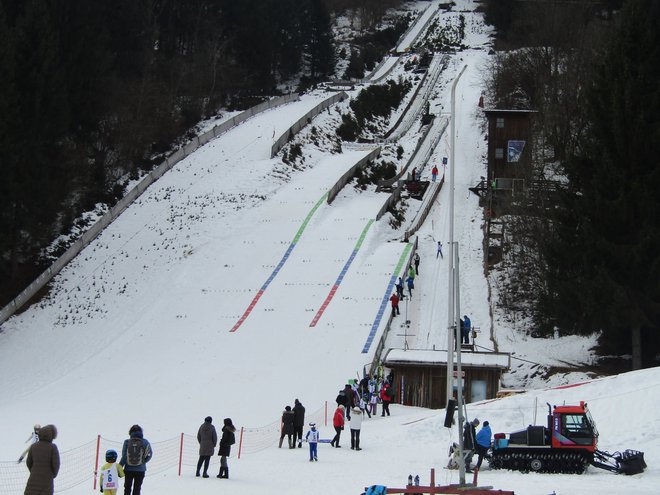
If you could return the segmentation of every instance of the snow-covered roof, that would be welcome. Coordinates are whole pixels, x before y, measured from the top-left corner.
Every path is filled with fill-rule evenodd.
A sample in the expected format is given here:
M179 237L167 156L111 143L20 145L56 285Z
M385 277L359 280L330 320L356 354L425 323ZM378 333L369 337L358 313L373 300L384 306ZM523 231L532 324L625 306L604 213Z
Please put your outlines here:
M420 365L445 365L447 362L447 350L414 350L392 349L387 354L383 363L387 366L397 364ZM476 367L492 367L505 369L510 367L510 355L507 353L483 352L461 352L461 362L463 366Z

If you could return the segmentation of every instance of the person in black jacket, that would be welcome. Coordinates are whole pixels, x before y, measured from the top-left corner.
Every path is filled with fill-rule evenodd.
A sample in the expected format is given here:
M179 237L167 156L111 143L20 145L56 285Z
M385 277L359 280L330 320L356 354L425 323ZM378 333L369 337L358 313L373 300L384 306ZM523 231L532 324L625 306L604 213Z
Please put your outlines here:
M224 418L224 425L222 428L222 436L219 445L218 455L221 456L221 464L219 473L216 477L220 478L229 478L228 469L227 458L230 454L231 445L235 444L235 433L236 429L233 424L231 418Z
M480 424L479 420L476 418L469 422L465 421L463 431L463 445L465 460L465 468L466 472L470 473L472 472L470 466L475 448L476 442L476 427Z
M305 409L298 399L295 399L294 408L293 407L294 417L294 432L293 441L294 447L297 441L298 443L298 448L302 448L302 441L303 429L305 422Z
M286 435L288 439L289 448L295 448L295 444L293 443L294 423L294 413L290 406L286 406L282 416L281 429L281 436L279 442L279 448L283 447L282 446L283 440Z

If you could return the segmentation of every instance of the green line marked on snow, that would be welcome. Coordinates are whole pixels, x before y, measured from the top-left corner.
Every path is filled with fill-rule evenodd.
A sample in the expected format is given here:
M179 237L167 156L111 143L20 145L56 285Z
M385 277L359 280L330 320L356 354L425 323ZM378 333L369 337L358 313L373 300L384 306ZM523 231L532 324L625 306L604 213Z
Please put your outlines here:
M381 321L385 313L388 301L390 296L394 290L396 279L398 275L401 271L412 248L412 244L408 243L404 249L389 282L378 311L365 344L361 353L367 353L369 350L372 344Z
M303 223L296 234L292 242L293 244L297 243L312 217L317 210L324 201L327 201L328 193L327 191L319 200L308 214Z

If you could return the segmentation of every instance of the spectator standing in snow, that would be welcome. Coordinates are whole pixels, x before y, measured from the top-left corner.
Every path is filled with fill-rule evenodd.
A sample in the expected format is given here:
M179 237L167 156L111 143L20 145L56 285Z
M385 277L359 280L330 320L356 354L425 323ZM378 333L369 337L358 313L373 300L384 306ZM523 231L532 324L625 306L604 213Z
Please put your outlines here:
M354 395L353 390L350 384L346 384L344 389L344 393L346 398L345 409L345 415L346 419L350 420L351 415L350 411L355 405L354 399Z
M18 459L18 463L21 463L29 451L32 445L39 441L39 437L38 432L41 427L42 426L38 424L34 424L32 432L26 441L28 446L23 452Z
M319 439L319 432L316 428L316 424L312 422L310 425L310 429L307 433L305 439L309 445L310 457L310 461L318 461L317 452L317 446Z
M54 492L54 479L57 475L60 467L60 460L58 448L53 442L57 435L57 428L53 425L47 425L37 430L38 441L30 446L27 454L26 465L30 473L24 493L26 495L52 495Z
M386 382L383 387L381 391L380 397L382 402L382 412L381 416L384 417L385 415L390 416L389 405L392 399L393 393L391 389L391 385Z
M400 315L399 304L399 298L396 293L393 293L389 299L391 303L392 311L392 317L395 317L396 315Z
M409 292L409 298L412 299L412 291L414 288L414 277L409 276L407 279L407 285Z
M478 456L478 460L476 465L477 469L480 469L484 457L488 454L488 450L491 445L491 438L492 434L490 426L488 421L484 421L482 429L477 433L476 438L476 451Z
M413 259L414 259L415 271L415 275L419 275L419 271L420 257L418 253L416 252Z
M471 473L470 465L472 461L472 455L473 455L476 443L475 436L476 438L476 427L480 424L479 419L475 418L470 422L465 421L463 431L463 446L465 458L465 471Z
M209 478L208 469L211 457L214 453L218 439L215 427L212 423L212 417L208 415L205 419L203 424L198 428L197 439L199 443L199 458L196 470L196 477L200 477L200 470L203 464L203 478Z
M129 429L129 439L124 441L122 449L122 455L119 464L123 467L125 474L124 495L140 495L141 491L141 487L146 473L146 465L152 457L153 453L150 443L144 438L142 428L136 424Z
M373 394L375 392L377 384L377 381L376 377L370 375L369 380L368 386L368 390L369 394Z
M236 429L232 422L231 418L226 418L223 420L222 435L220 441L218 454L220 457L220 468L218 476L216 477L228 479L229 478L227 458L230 457L231 445L235 444L235 433Z
M282 414L281 425L281 436L279 442L279 448L283 447L282 446L283 440L286 435L288 438L288 444L290 449L295 447L293 442L294 426L294 413L291 408L288 404Z
M352 417L349 424L351 436L351 449L357 451L361 450L360 445L360 434L362 422L363 417L362 412L359 408L354 408Z
M373 415L377 415L377 411L378 395L376 392L372 392L369 401L370 408L371 406L371 414Z
M432 169L432 182L436 182L437 177L438 173L438 169L436 165L434 165Z
M333 426L336 433L331 442L330 442L332 447L341 448L339 444L341 432L344 428L344 422L345 424L344 415L344 406L339 405L336 410L333 417Z
M443 257L442 248L442 244L440 240L439 242L438 240L437 245L436 259L437 259L439 255L442 259Z
M412 182L415 182L417 179L417 171L415 166L412 170L411 174L411 178Z
M302 440L303 430L305 419L305 409L298 399L295 399L293 411L294 413L294 431L293 442L295 447L296 442L298 443L298 447L301 448L302 446Z

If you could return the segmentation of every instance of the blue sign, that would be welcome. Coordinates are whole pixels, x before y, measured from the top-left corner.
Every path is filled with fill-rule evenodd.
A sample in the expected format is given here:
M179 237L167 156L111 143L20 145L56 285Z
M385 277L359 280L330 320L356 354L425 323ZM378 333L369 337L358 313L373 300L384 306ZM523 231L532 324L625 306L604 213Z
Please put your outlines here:
M447 157L443 157L442 159L442 163L443 165L447 165L448 161L448 158Z
M525 147L526 141L522 140L509 140L508 142L507 163L514 163L519 161Z

